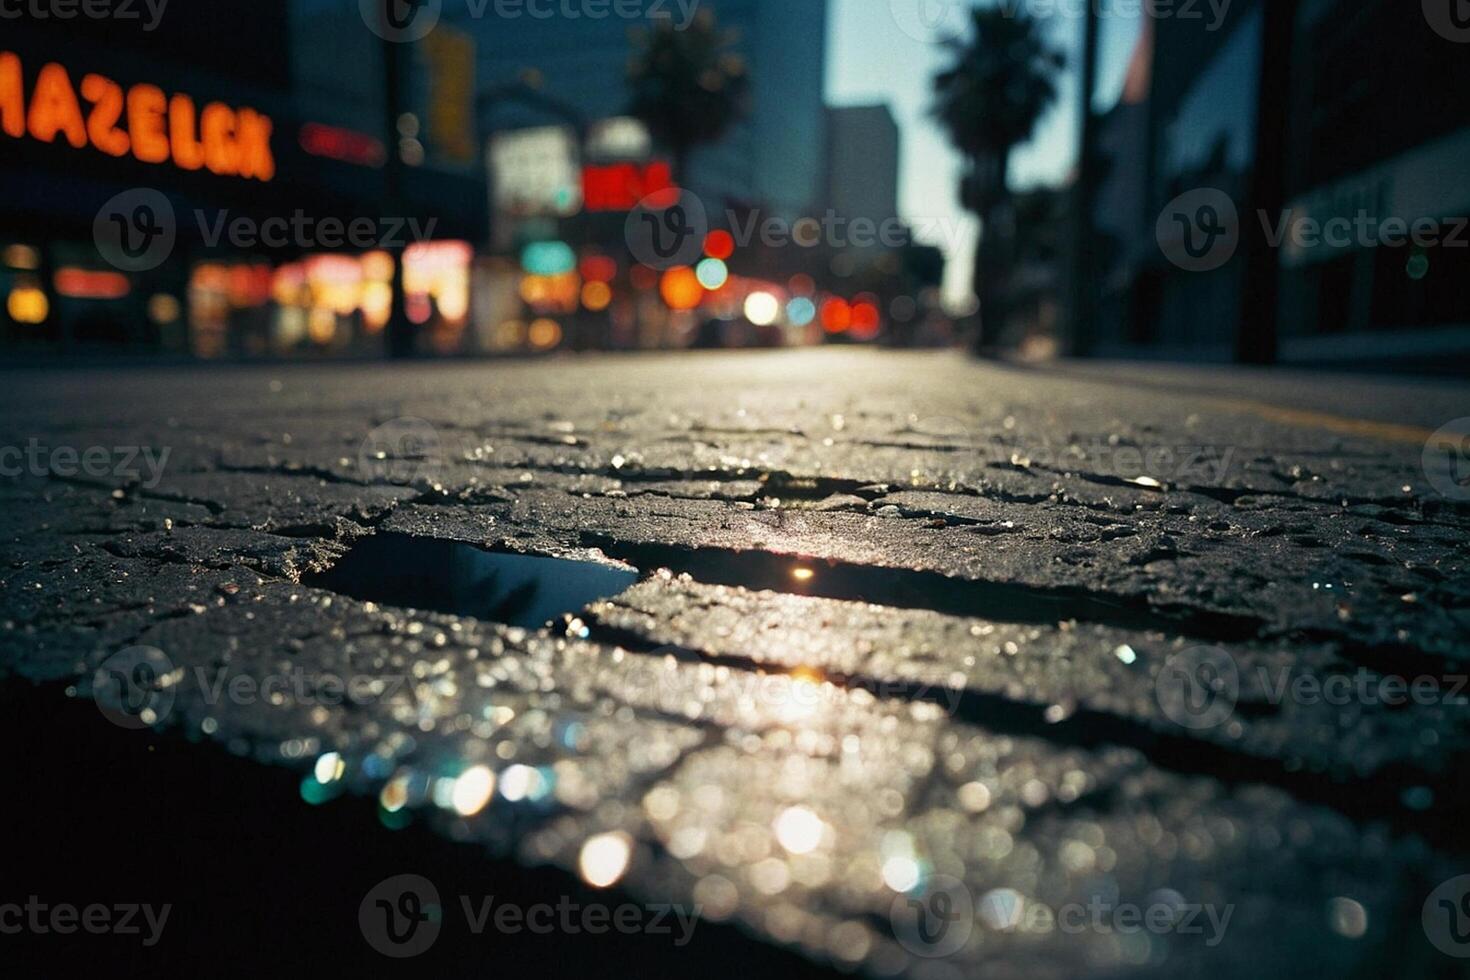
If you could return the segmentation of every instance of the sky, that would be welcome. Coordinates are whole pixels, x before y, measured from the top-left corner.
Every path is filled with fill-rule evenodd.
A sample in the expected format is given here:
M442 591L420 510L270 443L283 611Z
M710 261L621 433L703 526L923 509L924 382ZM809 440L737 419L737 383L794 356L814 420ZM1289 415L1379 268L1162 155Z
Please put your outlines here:
M831 0L826 96L829 104L840 106L885 102L892 108L901 132L900 213L915 229L918 241L941 246L948 256L944 294L950 305L961 306L972 294L973 259L978 221L958 203L958 189L963 169L961 157L949 146L944 132L930 116L933 76L947 66L949 55L934 39L966 30L965 8L984 0ZM1078 126L1076 66L1080 58L1082 19L1055 15L1045 25L1054 45L1066 53L1069 63L1058 102L1043 120L1033 141L1018 151L1012 162L1011 184L1015 189L1064 182L1075 158L1075 134ZM1115 103L1140 25L1136 18L1113 16L1101 21L1099 86L1095 104L1102 108Z

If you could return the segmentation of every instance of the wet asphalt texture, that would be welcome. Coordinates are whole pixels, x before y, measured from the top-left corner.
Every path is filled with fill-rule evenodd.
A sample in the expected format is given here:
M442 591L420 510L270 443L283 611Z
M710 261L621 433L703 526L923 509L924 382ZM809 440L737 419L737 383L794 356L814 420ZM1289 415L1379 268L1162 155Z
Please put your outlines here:
M1459 977L1470 970L1470 915L1453 880L1470 872L1469 810L1470 491L1426 470L1424 439L1470 409L1464 387L1448 383L1131 366L1038 370L972 362L954 355L822 350L483 363L10 371L0 387L0 499L0 698L13 764L4 902L149 902L174 906L159 940L26 929L0 938L40 962L106 963L123 975L349 970L443 976L469 973L772 976L841 972L920 977ZM460 899L700 909L695 932L481 929ZM437 887L437 938L419 954L391 958L361 913L385 877L418 874Z

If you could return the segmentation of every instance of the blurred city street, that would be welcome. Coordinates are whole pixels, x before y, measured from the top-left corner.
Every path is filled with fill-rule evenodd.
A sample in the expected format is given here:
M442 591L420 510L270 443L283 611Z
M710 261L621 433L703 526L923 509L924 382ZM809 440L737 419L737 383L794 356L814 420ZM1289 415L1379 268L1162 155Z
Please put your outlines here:
M699 908L704 957L662 961L708 975L834 969L941 977L1456 975L1454 921L1431 919L1431 892L1465 870L1465 637L1470 625L1470 506L1462 472L1436 468L1431 433L1467 410L1462 386L1356 377L1357 404L1338 375L1258 377L1236 367L1035 369L930 353L831 350L583 357L534 362L9 371L2 386L4 571L0 584L8 735L29 739L35 762L15 790L57 800L62 824L22 818L37 862L119 827L134 837L101 845L138 898L170 898L169 941L129 953L138 968L205 969L221 936L245 928L229 955L239 970L312 945L345 967L382 961L355 932L363 889L321 895L321 880L449 869L481 883L523 865L522 889L565 880L604 899ZM443 910L414 969L508 966L506 936L473 943L446 870L429 905ZM248 821L185 887L149 855ZM253 905L284 876L307 897L290 916ZM935 929L905 896L922 888L955 911ZM506 626L536 602L558 606L552 627ZM679 954L672 938L639 935L638 955ZM101 765L110 751L132 751L124 771ZM25 727L56 712L76 723L62 727ZM428 840L469 844L445 859Z
M1470 945L1470 179L1470 0L0 0L0 740L14 759L0 796L0 956L9 976L351 976L1159 980L1465 978Z

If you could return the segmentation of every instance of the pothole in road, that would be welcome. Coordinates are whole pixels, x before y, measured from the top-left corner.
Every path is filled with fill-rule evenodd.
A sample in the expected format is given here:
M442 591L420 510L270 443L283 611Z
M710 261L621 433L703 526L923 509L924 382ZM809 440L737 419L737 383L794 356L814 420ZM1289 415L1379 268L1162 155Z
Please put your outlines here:
M640 575L635 571L592 562L492 552L464 543L389 532L361 539L328 571L302 577L302 584L324 589L364 601L472 617L514 626L538 628L564 614L575 614L591 603L614 596L634 584Z

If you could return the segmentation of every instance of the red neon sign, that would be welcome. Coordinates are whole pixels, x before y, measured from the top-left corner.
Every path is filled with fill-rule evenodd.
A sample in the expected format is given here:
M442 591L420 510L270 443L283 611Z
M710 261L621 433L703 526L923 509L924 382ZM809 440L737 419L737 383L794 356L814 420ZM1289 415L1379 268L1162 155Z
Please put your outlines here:
M583 192L586 209L592 212L630 211L634 209L642 199L653 193L673 188L671 166L665 161L654 161L647 164L624 163L600 166L590 165L583 168Z
M356 165L376 168L382 166L386 159L386 153L382 142L368 135L351 130L312 122L302 124L299 134L299 142L303 150L309 154Z

